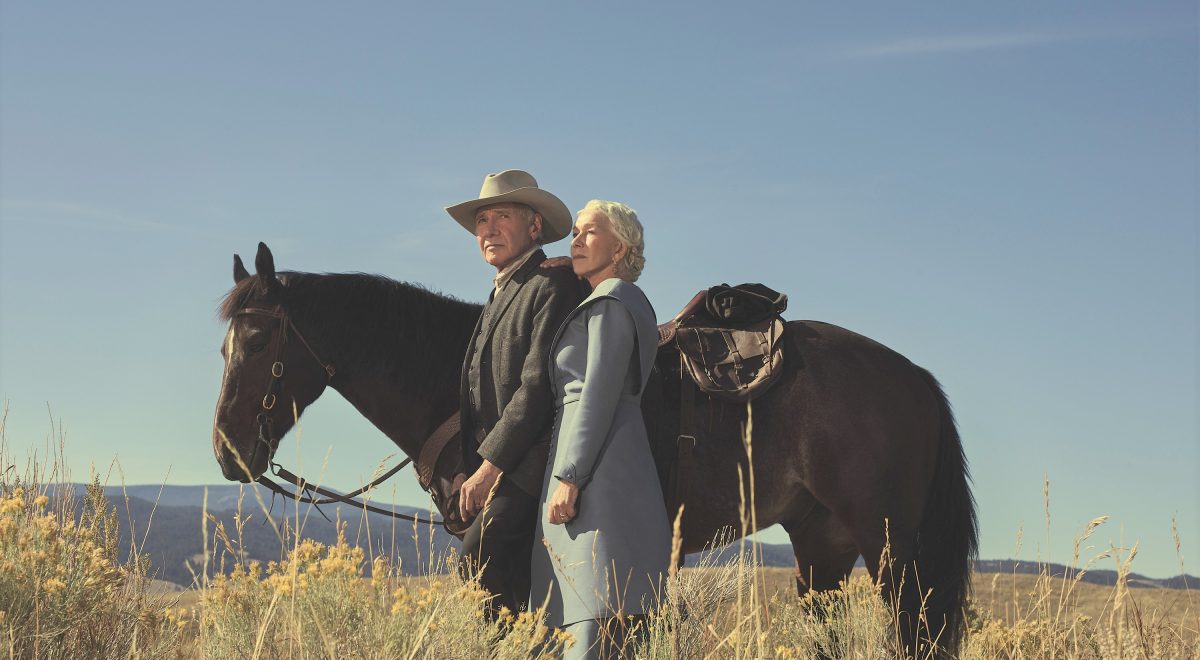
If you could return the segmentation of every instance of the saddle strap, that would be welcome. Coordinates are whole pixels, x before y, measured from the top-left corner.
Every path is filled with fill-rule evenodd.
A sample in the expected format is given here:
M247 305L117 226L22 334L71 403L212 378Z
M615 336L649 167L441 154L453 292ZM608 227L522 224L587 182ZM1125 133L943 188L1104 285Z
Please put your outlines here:
M442 453L449 442L461 431L461 415L456 412L443 422L424 444L414 466L422 489L428 491L431 486L435 467Z
M670 489L672 500L669 504L669 516L674 516L685 501L686 491L690 478L692 463L692 456L698 442L694 431L695 401L696 387L687 376L686 366L681 362L685 359L681 353L680 394L680 416L679 433L677 437L677 457L672 474L672 485Z

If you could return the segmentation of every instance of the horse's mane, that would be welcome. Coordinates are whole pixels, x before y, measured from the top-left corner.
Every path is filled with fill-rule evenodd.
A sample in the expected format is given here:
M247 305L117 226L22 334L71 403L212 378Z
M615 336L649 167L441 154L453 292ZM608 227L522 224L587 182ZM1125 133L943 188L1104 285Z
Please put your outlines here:
M447 360L458 366L481 307L437 293L420 286L366 273L311 273L284 271L277 274L282 285L276 298L311 342L327 348L328 356L321 356L343 371L352 370L358 374L387 377L402 385L426 388L440 385L428 381L436 374L445 373ZM218 317L227 323L254 298L269 295L260 277L251 275L236 284L218 305Z

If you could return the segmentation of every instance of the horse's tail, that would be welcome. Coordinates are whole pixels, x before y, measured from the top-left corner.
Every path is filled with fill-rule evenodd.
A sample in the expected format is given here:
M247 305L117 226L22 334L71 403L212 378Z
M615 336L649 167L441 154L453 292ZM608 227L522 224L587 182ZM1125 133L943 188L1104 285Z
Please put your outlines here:
M951 408L939 382L926 370L918 368L937 399L940 417L940 432L934 472L918 533L916 556L916 576L922 595L930 593L925 605L925 617L930 635L940 647L953 653L957 651L965 630L965 605L970 587L972 564L977 552L978 534L974 499L969 484L969 470Z

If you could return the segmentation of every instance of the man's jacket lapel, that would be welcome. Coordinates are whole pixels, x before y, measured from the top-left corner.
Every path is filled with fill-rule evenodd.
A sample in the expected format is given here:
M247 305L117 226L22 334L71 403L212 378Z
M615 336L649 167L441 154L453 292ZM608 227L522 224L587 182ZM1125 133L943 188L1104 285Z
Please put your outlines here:
M482 345L486 347L501 319L508 309L529 277L530 273L540 265L547 258L539 248L510 279L502 290L496 295L491 304L493 308L488 326L481 329L484 334Z
M531 274L546 258L540 249L529 258L524 266L515 273L501 292L493 297L489 304L493 309L490 315L488 325L484 325L482 312L476 323L461 371L460 402L460 413L464 432L462 444L466 465L472 465L473 447L476 443L473 416L470 409L470 392L469 371L474 352L479 345L484 350L488 350L490 339L501 318ZM483 341L478 343L475 339L484 333Z

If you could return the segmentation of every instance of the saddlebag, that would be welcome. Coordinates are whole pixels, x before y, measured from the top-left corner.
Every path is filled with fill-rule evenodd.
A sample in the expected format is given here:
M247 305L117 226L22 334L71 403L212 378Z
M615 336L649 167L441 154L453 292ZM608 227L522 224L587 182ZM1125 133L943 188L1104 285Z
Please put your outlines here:
M734 287L724 284L699 293L675 319L659 330L664 344L674 339L681 357L682 371L687 373L702 392L723 399L743 403L752 400L767 390L783 372L783 322L779 315L786 309L787 296L760 284L745 284Z

